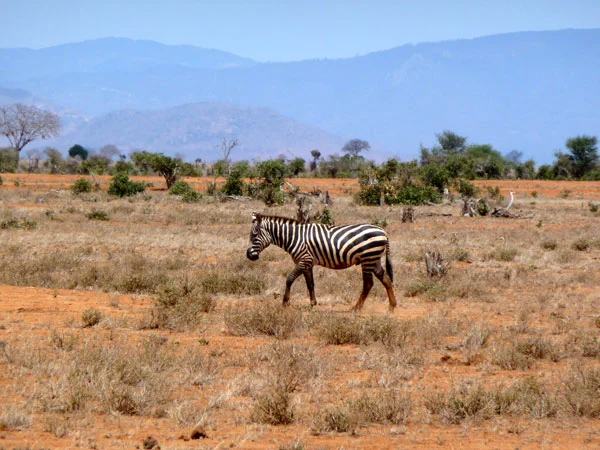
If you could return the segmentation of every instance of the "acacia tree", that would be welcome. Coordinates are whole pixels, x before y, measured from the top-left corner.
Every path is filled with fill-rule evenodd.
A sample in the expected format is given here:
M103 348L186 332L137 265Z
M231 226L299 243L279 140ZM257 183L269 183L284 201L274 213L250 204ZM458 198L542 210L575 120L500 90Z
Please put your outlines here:
M367 151L371 149L370 144L366 141L358 139L352 139L343 146L342 151L352 157L358 156L363 151Z
M144 151L139 152L134 152L132 155L132 159L137 167L141 170L150 168L156 173L164 177L168 190L177 181L181 172L183 164L182 160L178 158L173 158L160 153L151 153Z
M27 105L18 103L13 105L0 107L0 134L6 137L17 154L17 163L22 149L31 142L37 139L47 139L53 137L58 136L61 130L60 119L58 115L50 111L40 109L33 105Z
M597 150L597 136L592 136L582 135L567 140L565 145L569 150L571 154L568 157L571 163L573 176L577 178L581 178L587 173L595 168L599 162L599 158Z
M321 152L317 149L313 149L311 152L311 156L313 157L313 161L311 161L310 165L310 169L312 173L313 172L316 170L318 161L321 156Z

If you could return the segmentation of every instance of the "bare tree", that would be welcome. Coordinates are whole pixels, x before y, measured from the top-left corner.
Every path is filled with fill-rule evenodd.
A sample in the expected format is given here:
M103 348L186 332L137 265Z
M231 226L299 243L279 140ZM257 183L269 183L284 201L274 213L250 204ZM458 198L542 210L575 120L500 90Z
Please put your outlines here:
M0 133L8 139L11 145L16 151L18 160L21 150L29 143L39 138L44 139L56 136L60 133L61 128L60 119L58 115L52 112L40 109L33 105L27 105L19 103L13 105L0 107Z
M230 174L230 155L232 151L239 143L237 138L226 139L228 138L223 137L220 146L220 148L223 153L223 159L225 162L225 170L228 177Z
M109 161L110 161L116 156L120 155L120 151L117 146L116 146L112 144L108 144L106 145L105 145L99 149L99 155L103 158Z
M26 155L28 160L29 165L28 166L28 173L32 173L39 169L39 162L42 156L41 152L37 149L30 149L26 151Z

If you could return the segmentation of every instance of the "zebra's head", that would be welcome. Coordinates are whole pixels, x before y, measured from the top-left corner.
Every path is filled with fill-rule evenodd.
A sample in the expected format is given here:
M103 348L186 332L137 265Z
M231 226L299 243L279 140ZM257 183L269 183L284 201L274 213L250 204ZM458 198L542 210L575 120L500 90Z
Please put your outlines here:
M250 239L247 250L247 258L253 261L258 260L261 252L271 244L271 236L262 226L262 217L260 213L252 212L252 226L250 234Z

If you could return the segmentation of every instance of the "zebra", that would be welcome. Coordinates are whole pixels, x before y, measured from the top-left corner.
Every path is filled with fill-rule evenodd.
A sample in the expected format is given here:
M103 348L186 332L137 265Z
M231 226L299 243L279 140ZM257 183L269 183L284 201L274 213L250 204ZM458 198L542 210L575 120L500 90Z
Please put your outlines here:
M258 260L261 252L271 244L279 246L289 254L296 265L286 279L286 286L283 301L284 306L289 303L291 286L300 275L304 276L309 293L311 306L317 305L314 289L313 267L317 265L338 270L361 264L363 281L363 289L357 302L352 309L356 311L361 309L373 285L373 273L385 287L389 301L389 308L392 313L397 303L393 290L393 273L390 255L388 236L382 228L368 224L361 224L333 226L311 223L302 223L290 218L263 215L253 211L250 238L247 250L247 258L253 261ZM385 252L386 259L385 271L382 266L381 259Z

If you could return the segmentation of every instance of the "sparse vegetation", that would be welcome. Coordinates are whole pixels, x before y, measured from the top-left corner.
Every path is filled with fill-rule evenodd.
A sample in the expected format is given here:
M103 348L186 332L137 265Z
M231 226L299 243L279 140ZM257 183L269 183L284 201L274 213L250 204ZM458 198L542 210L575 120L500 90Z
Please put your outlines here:
M443 206L421 205L416 224L402 224L402 207L371 208L353 203L356 184L330 191L334 201L328 208L338 223L385 221L390 240L398 306L393 314L387 313L387 294L377 279L362 313L349 312L362 288L361 270L331 271L314 268L318 305L309 308L304 279L296 281L289 306L281 306L282 282L294 266L284 253L269 247L254 264L245 259L250 211L264 209L262 200L238 198L222 203L222 179L217 179L217 198L207 198L190 208L159 187L141 199L105 195L112 177L95 175L100 188L91 195L77 195L31 183L30 176L20 173L21 187L13 188L14 173L3 173L5 210L0 215L5 241L0 252L0 380L2 384L0 426L7 442L15 442L25 433L50 439L66 439L83 448L119 440L120 445L140 446L138 429L148 430L164 448L177 447L196 427L209 437L232 435L225 445L247 443L276 448L314 448L325 442L335 447L398 446L409 437L417 446L430 447L464 443L466 429L471 440L485 438L493 445L521 443L531 423L543 423L549 440L561 443L567 429L574 448L596 445L595 422L600 415L597 398L600 364L599 321L595 296L599 283L591 270L598 255L597 216L588 212L589 185L583 201L557 201L562 188L572 190L571 200L583 197L574 182L560 186L534 181L539 194L534 217L520 220L482 216L475 219L458 216L461 204L446 197ZM452 261L451 270L442 278L425 277L424 253L434 248ZM292 183L307 192L323 188L322 180L299 178ZM293 217L296 206L287 200L273 214ZM85 219L88 211L106 211L111 223ZM153 422L175 431L158 437ZM194 189L203 189L212 179L193 181ZM164 185L162 179L144 178L144 184ZM404 166L394 172L397 180L406 175ZM515 190L498 180L499 191ZM30 232L25 221L40 224ZM437 168L427 175L438 181ZM532 188L524 185L516 198ZM563 426L576 419L577 427Z

